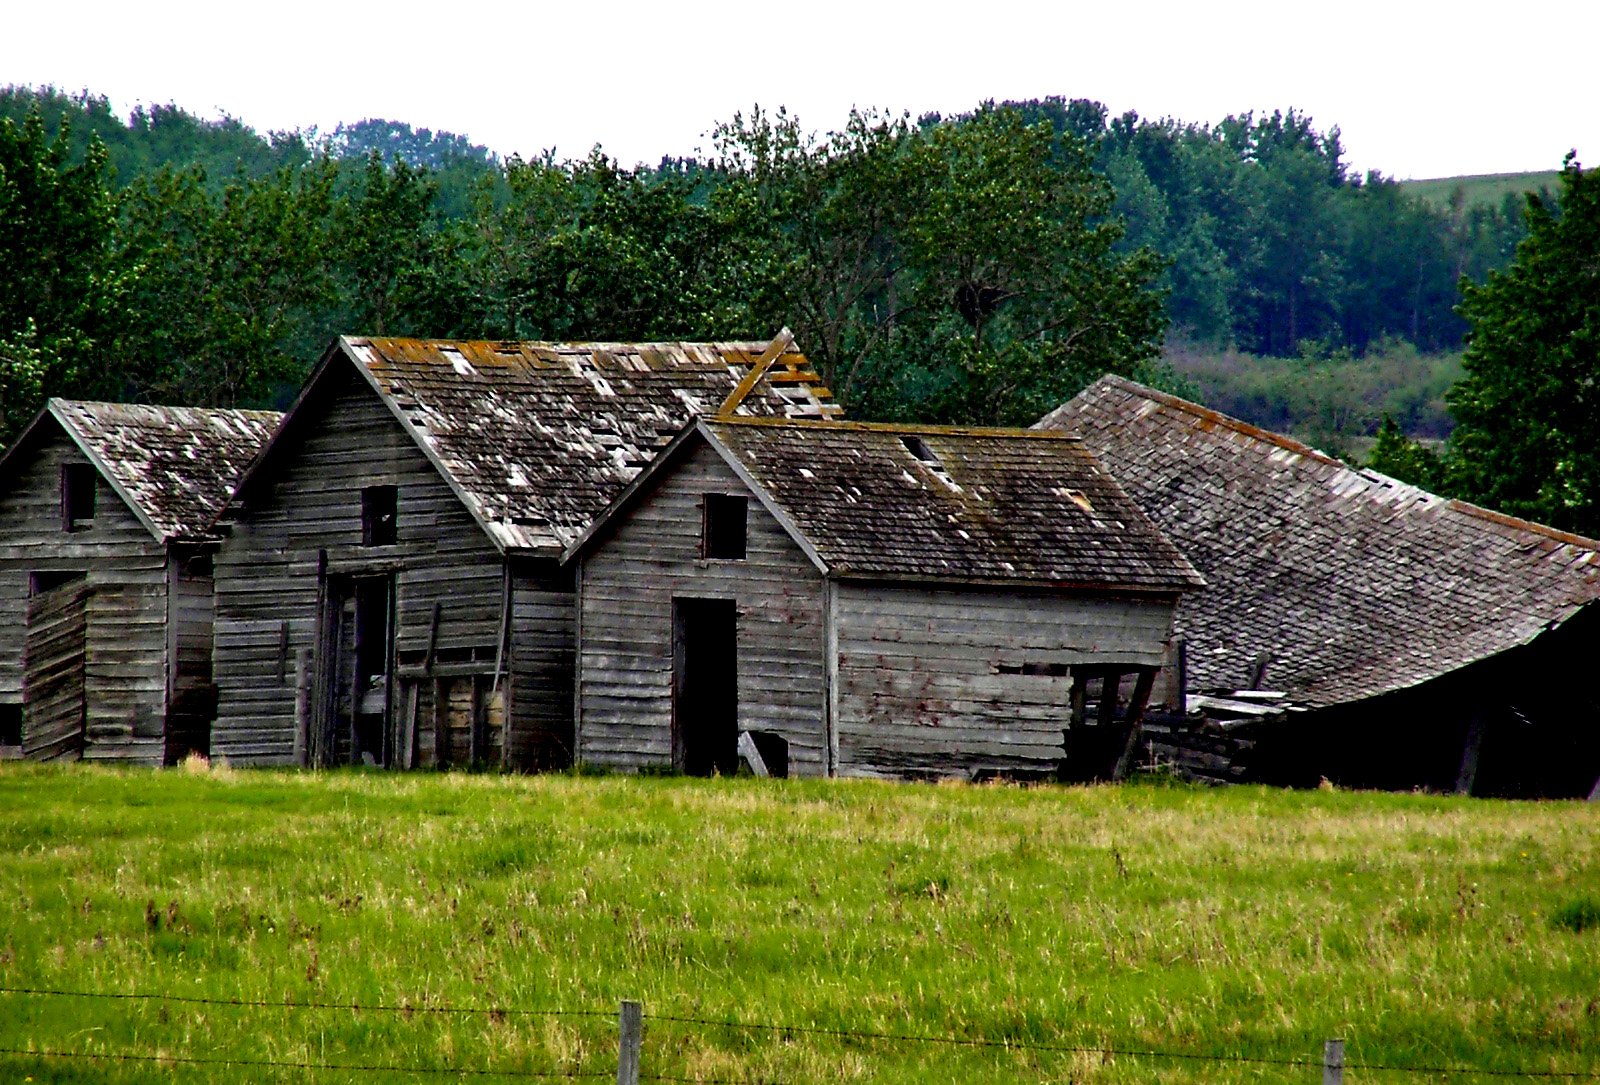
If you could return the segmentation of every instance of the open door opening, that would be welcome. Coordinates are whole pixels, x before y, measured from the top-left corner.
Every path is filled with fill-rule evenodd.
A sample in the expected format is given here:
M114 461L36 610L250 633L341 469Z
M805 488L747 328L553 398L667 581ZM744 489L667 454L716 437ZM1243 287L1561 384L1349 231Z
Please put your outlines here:
M737 679L737 608L733 600L673 599L672 767L688 775L736 774L739 765Z
M391 709L394 644L395 578L391 575L366 577L330 577L327 583L328 604L321 644L326 657L316 667L320 684L317 738L311 763L324 766L341 763L388 766L395 756Z
M352 763L388 766L393 761L390 721L390 681L393 653L393 609L394 577L356 578L353 591L354 615L353 748Z

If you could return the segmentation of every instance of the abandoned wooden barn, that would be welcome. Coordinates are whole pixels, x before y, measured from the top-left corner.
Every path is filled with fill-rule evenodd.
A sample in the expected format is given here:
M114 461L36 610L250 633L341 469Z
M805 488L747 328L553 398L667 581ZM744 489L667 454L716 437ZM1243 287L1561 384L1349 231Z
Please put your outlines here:
M215 540L208 530L247 463L259 451L280 416L265 412L139 406L53 399L0 458L0 754L44 759L81 757L160 765L206 747L213 702L211 680L211 558Z
M219 706L212 748L238 763L327 765L365 762L397 767L480 764L533 769L566 764L572 748L574 623L572 574L559 564L562 551L690 417L720 409L763 415L824 417L838 410L787 331L770 343L565 344L341 338L325 353L279 431L247 473L224 519L228 534L217 558L215 651Z
M1076 439L1029 431L925 428L718 417L688 427L568 552L579 571L578 755L582 763L626 769L671 768L690 773L731 772L743 760L773 774L912 776L1054 773L1069 761L1093 776L1113 771L1121 750L1118 728L1095 726L1114 717L1122 675L1138 675L1124 719L1134 721L1165 653L1176 598L1201 581ZM1085 710L1098 689L1097 711Z
M1184 596L1176 616L1188 680L1167 699L1179 711L1151 724L1157 751L1202 775L1311 785L1321 777L1355 786L1452 790L1492 795L1577 796L1594 792L1600 772L1600 695L1580 677L1600 642L1600 542L1439 497L1370 470L1355 469L1302 444L1118 377L1106 376L1039 424L1079 435L1208 580L1206 589Z

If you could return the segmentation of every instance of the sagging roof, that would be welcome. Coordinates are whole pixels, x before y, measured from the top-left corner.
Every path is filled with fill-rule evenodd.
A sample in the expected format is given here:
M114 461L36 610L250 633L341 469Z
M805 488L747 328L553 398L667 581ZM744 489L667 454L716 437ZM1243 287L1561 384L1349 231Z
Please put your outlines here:
M1037 424L1081 436L1139 504L1197 566L1209 584L1180 602L1176 626L1187 638L1191 690L1247 688L1257 657L1268 656L1265 686L1311 708L1345 703L1412 686L1530 641L1600 598L1600 542L1434 495L1371 470L1357 470L1303 444L1119 377L1106 376Z
M159 406L53 399L0 460L0 466L25 444L48 417L58 423L157 540L163 541L204 539L250 461L258 454L283 416L269 411Z
M301 397L309 395L321 372L338 357L351 360L499 548L557 555L691 418L719 411L740 415L823 418L840 412L826 387L786 330L770 342L557 343L431 340L404 338L342 337L331 347Z
M1075 437L1024 430L976 429L719 417L701 420L651 468L653 477L689 437L700 436L718 451L828 575L857 578L1047 585L1162 592L1189 590L1201 584L1200 578ZM617 515L628 501L625 494L607 516Z

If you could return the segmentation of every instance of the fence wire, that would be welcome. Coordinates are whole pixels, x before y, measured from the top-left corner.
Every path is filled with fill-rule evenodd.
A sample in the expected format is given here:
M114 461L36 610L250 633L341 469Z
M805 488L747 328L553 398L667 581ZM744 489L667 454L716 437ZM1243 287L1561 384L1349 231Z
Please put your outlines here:
M900 1046L933 1045L1061 1054L1079 1054L1229 1064L1321 1068L1324 1061L1312 1058L1214 1054L1163 1049L1041 1042L1010 1038L929 1035L809 1025L741 1021L672 1014L645 1015L644 1022L788 1035L818 1036ZM200 1005L297 1011L320 1010L385 1013L540 1018L615 1018L615 1011L591 1009L527 1009L511 1007L376 1003L219 998L149 992L98 992L47 988L0 986L0 994L118 1001L141 1000ZM70 1051L51 1049L0 1048L0 1055L47 1059L72 1059L188 1065L365 1072L431 1076L592 1079L611 1077L608 1071L561 1070L542 1071L513 1068L479 1068L464 1066L422 1067L399 1064L334 1063L133 1053ZM1346 1060L1343 1070L1420 1075L1467 1076L1536 1080L1600 1080L1600 1070L1497 1069L1463 1066L1420 1065ZM684 1077L644 1073L640 1080L699 1085L752 1085L751 1081Z

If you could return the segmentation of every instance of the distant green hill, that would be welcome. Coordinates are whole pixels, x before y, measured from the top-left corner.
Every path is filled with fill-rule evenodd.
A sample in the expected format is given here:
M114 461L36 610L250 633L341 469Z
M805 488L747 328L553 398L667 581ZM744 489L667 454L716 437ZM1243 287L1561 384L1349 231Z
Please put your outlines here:
M1440 207L1450 207L1454 193L1460 189L1465 207L1482 206L1499 207L1507 196L1543 189L1555 190L1558 170L1531 172L1453 177L1406 181L1399 182L1406 191Z

